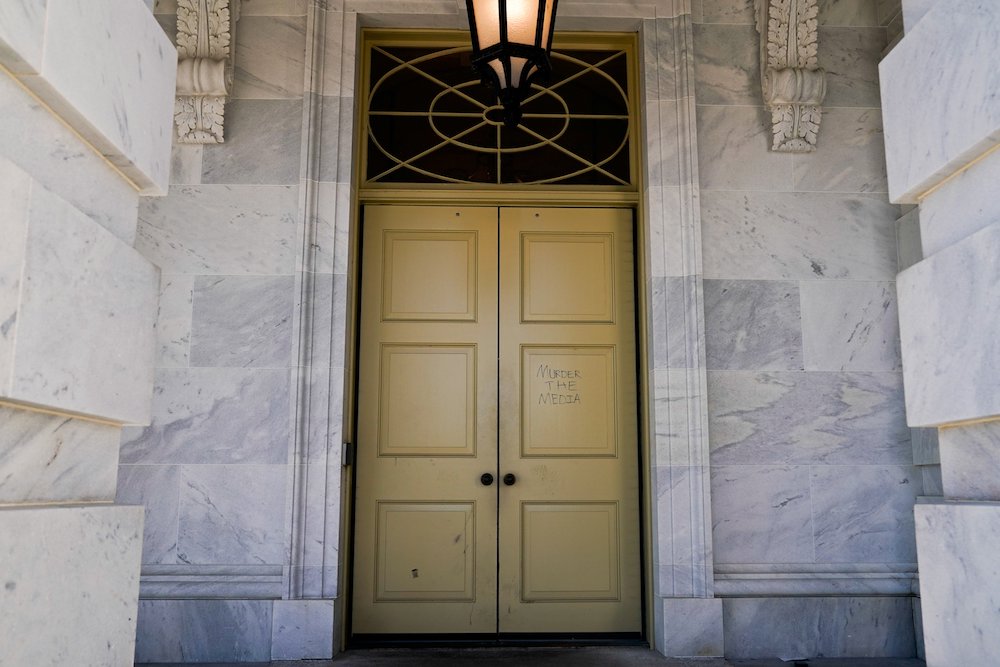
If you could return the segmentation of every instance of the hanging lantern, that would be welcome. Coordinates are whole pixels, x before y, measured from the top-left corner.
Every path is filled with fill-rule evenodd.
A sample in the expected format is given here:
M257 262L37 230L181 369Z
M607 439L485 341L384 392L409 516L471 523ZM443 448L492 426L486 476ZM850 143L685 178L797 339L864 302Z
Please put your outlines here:
M550 72L549 55L554 27L556 0L466 0L473 47L473 65L484 81L493 87L504 109L504 122L509 127L516 127L521 118L520 105L527 95L533 80L537 77L546 77Z

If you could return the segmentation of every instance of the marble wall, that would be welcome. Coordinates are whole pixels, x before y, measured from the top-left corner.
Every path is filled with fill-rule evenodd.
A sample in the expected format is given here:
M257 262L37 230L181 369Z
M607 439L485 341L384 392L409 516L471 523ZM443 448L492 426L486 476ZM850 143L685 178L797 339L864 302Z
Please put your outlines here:
M716 594L724 597L726 654L733 657L908 656L914 653L910 592L915 573L913 505L923 483L914 465L904 410L896 294L898 208L888 203L877 65L888 42L885 19L890 3L820 2L818 60L827 73L828 90L815 154L785 154L770 152L770 118L762 104L752 1L704 0L695 28L695 59L704 269L705 324ZM840 627L847 616L864 619L865 633L846 628L835 636L815 637L816 623ZM853 594L893 597L818 598L809 596Z
M243 2L238 25L233 96L226 108L226 143L213 145L174 145L169 196L140 202L136 247L162 269L153 412L150 425L123 430L117 501L146 505L146 526L137 649L138 661L265 660L331 657L338 567L341 389L343 381L343 320L338 332L331 319L335 301L344 302L346 255L335 257L336 223L332 218L342 197L334 172L321 184L309 141L327 106L340 107L340 95L327 99L311 91L321 50L306 37L325 32L326 12L305 3ZM173 36L175 4L158 1L153 8L160 25ZM327 467L327 442L337 447ZM318 333L308 345L305 327Z

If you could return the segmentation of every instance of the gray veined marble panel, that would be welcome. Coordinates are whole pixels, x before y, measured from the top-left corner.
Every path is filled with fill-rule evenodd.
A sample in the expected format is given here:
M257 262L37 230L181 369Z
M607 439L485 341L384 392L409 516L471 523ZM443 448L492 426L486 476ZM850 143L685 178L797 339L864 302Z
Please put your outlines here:
M287 17L241 16L236 33L237 38L233 98L244 99L276 99L297 98L302 96L304 79L305 35L306 20L304 16Z
M901 370L898 316L894 282L816 281L800 282L804 358L806 370L843 371L888 371Z
M226 106L226 143L206 145L204 149L202 182L218 184L263 184L284 185L297 183L299 179L302 117L302 99L280 100L275 99L261 100L244 99L230 101Z
M146 600L139 602L135 658L137 662L206 662L236 660L252 662L267 662L270 658L270 645L273 601L269 600Z
M851 195L816 193L714 192L703 190L701 194L704 265L705 277L710 278L780 279L802 280L824 278L891 281L895 279L896 268L895 222L899 209L878 195Z
M905 422L902 381L898 373L759 373L708 371L709 403L708 407L713 464L909 464L912 460L910 431Z
M882 28L860 28L820 27L818 33L819 46L819 65L827 71L827 94L823 102L824 109L835 107L863 107L880 108L880 96L878 66L886 45L886 31Z
M170 181L172 186L185 185L197 185L201 183L204 146L199 144L174 144L172 148L171 161L171 174Z
M859 192L887 192L888 187L886 173L883 131L881 113L876 109L824 108L817 152L805 154L795 154L793 159L794 185L797 191Z
M40 67L44 48L44 30L47 0L19 0L12 2L7 2L0 6L0 61L7 68L16 73L30 73Z
M313 222L315 229L312 270L318 273L327 273L346 274L348 266L349 240L349 231L352 214L351 196L352 191L348 183L321 182L316 184L317 200Z
M121 463L285 463L289 433L289 370L221 368L194 368L189 369L159 369L155 378L152 423L147 427L125 427L122 436Z
M694 25L695 53L695 94L698 105L762 105L759 60L759 37L753 25L701 25Z
M815 537L816 561L824 563L840 562L845 563L908 563L917 561L914 537L913 509L916 498L922 491L920 477L916 468L905 466L814 466L811 471L813 514Z
M15 503L76 502L110 501L114 499L120 429L115 426L9 407L0 407L0 504Z
M764 466L760 465L724 466L713 465L711 471L714 563L785 563L812 562L814 558L813 533L809 472L808 466Z
M180 485L180 470L179 466L159 465L122 465L118 472L116 504L141 505L145 510L142 556L142 564L172 564L177 562L176 552L178 523L178 505Z
M704 106L698 105L697 110L698 144L698 158L703 198L710 189L739 190L760 190L777 191L790 189L792 182L792 155L771 151L772 136L770 115L763 106L751 107ZM709 244L705 242L703 247L708 248Z
M745 370L762 369L802 370L803 365L798 283L781 281L704 280L704 289L706 364L707 369Z
M6 159L0 158L0 222L3 232L4 243L0 245L0 388L7 390L14 364L18 313L20 307L25 247L28 229L29 211L31 200L32 179L28 174Z
M192 295L194 283L194 275L161 275L157 325L157 348L156 367L183 367L189 365L192 318Z
M182 467L177 544L177 560L191 564L284 564L287 560L285 521L285 500L286 468L282 465L201 465Z
M298 187L287 187L202 185L173 188L166 198L143 198L139 214L139 228L136 248L166 273L239 275L244 274L292 274L295 265L294 244L298 206Z
M788 597L784 598L738 598L723 600L726 656L735 659L770 657L788 661L818 657L855 657L860 658L913 657L915 650L911 597Z
M291 364L293 292L294 276L200 276L195 278L191 346L191 366L231 366L273 368L287 367Z

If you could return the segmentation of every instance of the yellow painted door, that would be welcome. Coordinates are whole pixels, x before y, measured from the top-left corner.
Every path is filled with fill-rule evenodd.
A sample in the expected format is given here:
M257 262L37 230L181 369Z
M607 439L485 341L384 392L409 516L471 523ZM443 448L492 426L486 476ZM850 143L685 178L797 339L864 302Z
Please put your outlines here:
M364 227L356 482L357 487L353 609L353 633L492 633L496 631L496 483L485 487L479 478L485 473L496 474L497 336L497 262L496 208L367 206Z
M499 627L501 632L640 632L641 620L638 460L632 229L631 212L619 209L505 208L500 212L500 371L499 450L501 475L515 476L500 488L499 541Z
M641 623L632 243L631 212L615 209L473 208L368 206L364 221L353 633L639 633ZM487 487L479 479L486 472L497 478Z

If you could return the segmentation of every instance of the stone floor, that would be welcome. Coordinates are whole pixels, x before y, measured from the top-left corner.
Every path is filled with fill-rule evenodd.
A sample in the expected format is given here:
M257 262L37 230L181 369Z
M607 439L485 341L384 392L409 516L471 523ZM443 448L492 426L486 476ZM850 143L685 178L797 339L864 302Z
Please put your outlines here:
M430 667L445 665L452 667L513 667L523 665L536 665L540 667L615 667L619 666L696 667L925 667L924 661L912 659L819 659L792 661L770 660L667 659L648 649L635 647L586 647L582 648L493 648L471 649L387 649L353 650L342 653L334 661L280 661L268 663L201 663L201 667L367 667L373 666ZM138 667L175 667L158 663Z

